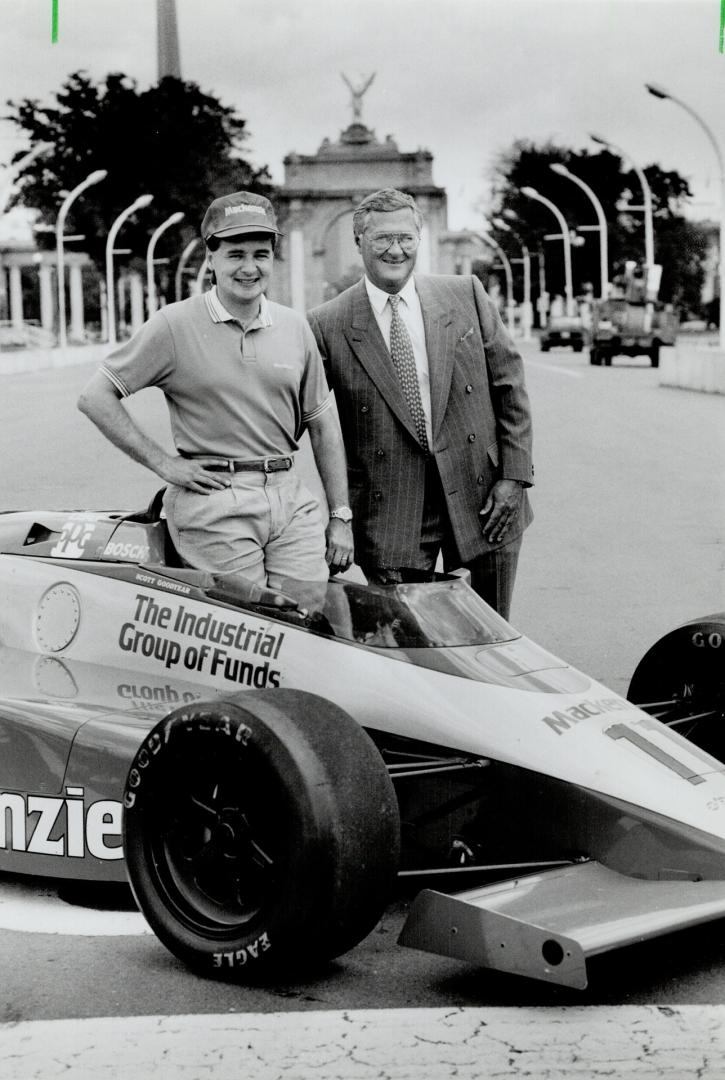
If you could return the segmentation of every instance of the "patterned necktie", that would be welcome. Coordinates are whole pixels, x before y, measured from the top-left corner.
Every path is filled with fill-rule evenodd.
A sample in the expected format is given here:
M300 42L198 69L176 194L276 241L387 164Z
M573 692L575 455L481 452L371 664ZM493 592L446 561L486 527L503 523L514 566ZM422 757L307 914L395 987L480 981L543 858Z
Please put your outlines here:
M390 344L390 353L412 416L420 444L428 454L429 446L426 431L425 419L412 344L408 331L399 314L400 295L390 295L388 299L391 307Z

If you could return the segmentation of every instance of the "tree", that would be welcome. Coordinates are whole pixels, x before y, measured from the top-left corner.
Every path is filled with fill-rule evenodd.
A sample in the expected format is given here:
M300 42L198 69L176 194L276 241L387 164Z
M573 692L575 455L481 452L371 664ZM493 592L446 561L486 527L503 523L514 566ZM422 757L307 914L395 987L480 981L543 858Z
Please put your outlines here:
M530 185L559 208L572 230L597 224L596 212L588 196L574 182L551 171L551 163L562 163L589 186L600 200L608 225L610 281L623 273L625 261L644 262L643 212L627 211L626 205L642 206L643 190L635 171L626 169L620 156L605 149L595 154L558 146L551 142L540 145L519 140L495 162L492 217L503 215L532 251L544 250L548 291L563 293L563 243L543 239L560 231L550 209L522 194L520 189ZM687 181L674 171L667 172L654 163L643 170L652 191L655 261L663 266L659 298L694 311L698 308L707 243L705 230L683 218L682 211L691 194ZM599 295L599 233L586 230L577 234L585 243L572 249L572 273L575 296L591 284L595 295ZM511 233L502 232L495 237L509 255L520 256L520 246Z
M19 175L19 192L14 201L39 210L41 225L54 228L62 198L95 169L108 169L108 177L72 204L67 231L85 234L83 246L99 268L103 266L107 231L115 219L139 194L150 193L155 197L150 207L124 225L123 242L138 257L144 257L148 240L155 228L175 211L185 212L184 227L173 231L178 245L198 235L199 222L208 203L216 196L239 188L271 194L271 180L267 167L256 168L239 155L247 136L246 122L213 96L202 92L196 84L168 76L140 93L135 82L121 74L111 74L97 84L81 71L70 76L48 106L30 99L9 103L11 120L28 134L31 148L44 141L52 148L28 164ZM38 246L51 247L54 242L52 231L38 231Z

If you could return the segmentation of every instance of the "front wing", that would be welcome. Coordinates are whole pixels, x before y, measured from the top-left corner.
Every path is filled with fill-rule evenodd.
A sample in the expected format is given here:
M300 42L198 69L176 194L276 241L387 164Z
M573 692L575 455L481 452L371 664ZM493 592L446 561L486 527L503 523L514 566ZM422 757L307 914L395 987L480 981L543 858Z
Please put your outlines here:
M414 901L398 942L402 945L447 956L492 969L580 989L587 987L586 958L725 916L725 884L721 881L660 881L637 879L612 871L596 862L586 862L454 894L444 894L427 888Z

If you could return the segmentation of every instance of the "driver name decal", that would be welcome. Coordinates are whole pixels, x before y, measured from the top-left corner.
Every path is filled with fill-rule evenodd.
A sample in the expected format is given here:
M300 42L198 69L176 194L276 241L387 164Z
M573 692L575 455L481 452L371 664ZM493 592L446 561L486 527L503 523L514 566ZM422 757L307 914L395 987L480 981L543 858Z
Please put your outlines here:
M83 858L88 854L102 860L120 860L123 856L121 844L121 803L114 800L98 800L86 808L84 804L84 788L68 786L65 798L5 792L0 792L0 848L12 851L60 857Z
M251 625L244 621L228 620L207 611L200 615L179 603L162 604L150 594L137 593L131 619L120 627L118 643L122 651L157 660L168 670L181 667L189 671L197 671L238 684L263 688L280 686L281 672L271 664L278 659L284 638L284 632Z
M560 735L573 728L581 721L607 712L625 710L634 710L632 704L624 699L617 697L595 700L584 700L563 710L556 710L541 719L544 724Z

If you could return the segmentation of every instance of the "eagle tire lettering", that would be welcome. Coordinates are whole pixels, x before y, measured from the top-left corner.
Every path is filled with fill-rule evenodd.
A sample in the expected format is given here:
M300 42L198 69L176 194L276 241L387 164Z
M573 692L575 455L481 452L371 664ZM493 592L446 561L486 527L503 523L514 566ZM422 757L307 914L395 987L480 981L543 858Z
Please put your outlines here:
M257 960L272 947L268 932L263 930L254 941L241 948L227 952L215 952L212 956L212 968L217 969L235 970L245 966L248 962Z

